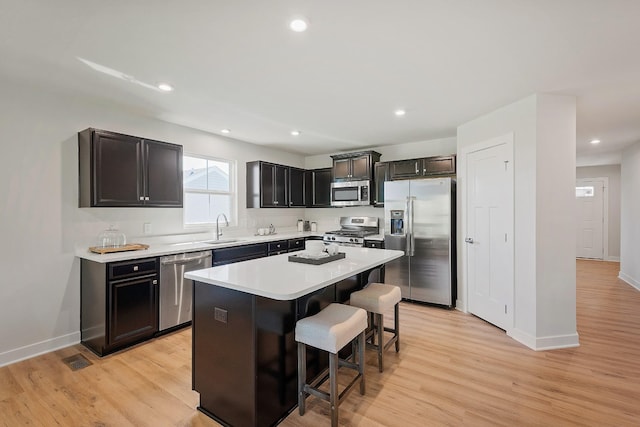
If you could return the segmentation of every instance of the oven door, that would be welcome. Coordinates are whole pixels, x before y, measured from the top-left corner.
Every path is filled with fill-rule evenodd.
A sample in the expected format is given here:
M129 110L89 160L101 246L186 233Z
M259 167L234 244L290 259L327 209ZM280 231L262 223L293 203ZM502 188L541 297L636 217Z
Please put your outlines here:
M331 206L348 206L369 205L370 201L369 197L370 181L356 181L352 182L335 182L331 184Z

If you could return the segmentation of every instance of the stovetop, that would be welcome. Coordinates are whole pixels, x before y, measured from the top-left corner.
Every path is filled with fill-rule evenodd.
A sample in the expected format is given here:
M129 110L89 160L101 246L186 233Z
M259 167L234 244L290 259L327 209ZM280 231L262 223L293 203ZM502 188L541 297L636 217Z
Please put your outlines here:
M366 236L377 234L377 231L361 230L353 230L339 229L341 230L329 231L324 234L335 235L349 237L358 237L362 238Z
M326 242L345 244L350 244L356 246L360 246L364 245L364 238L367 236L378 234L378 217L340 217L340 223L341 227L339 230L329 231L324 234L323 239Z

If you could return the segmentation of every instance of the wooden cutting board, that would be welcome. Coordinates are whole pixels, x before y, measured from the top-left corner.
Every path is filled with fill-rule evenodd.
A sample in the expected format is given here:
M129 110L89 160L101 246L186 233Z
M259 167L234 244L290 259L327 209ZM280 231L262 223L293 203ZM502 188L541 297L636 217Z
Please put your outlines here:
M127 244L122 246L114 247L91 247L88 249L92 252L100 254L121 252L128 251L141 250L148 249L150 245L136 243Z

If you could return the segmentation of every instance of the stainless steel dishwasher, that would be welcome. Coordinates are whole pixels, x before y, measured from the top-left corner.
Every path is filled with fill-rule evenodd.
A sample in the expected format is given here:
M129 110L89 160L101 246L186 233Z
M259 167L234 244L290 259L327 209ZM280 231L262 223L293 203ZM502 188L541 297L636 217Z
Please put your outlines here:
M192 305L193 285L192 280L184 278L185 272L212 267L212 251L200 251L160 257L160 282L159 297L160 301L159 314L159 331L170 329L192 321Z

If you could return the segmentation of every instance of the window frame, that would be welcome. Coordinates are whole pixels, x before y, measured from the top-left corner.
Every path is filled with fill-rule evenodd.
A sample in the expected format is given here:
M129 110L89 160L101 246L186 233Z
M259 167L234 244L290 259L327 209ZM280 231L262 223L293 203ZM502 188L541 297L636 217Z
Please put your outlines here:
M230 196L230 214L228 218L230 228L237 225L238 212L237 175L237 161L235 160L193 153L183 153L183 166L186 157L203 160L227 163L229 166L229 191L212 190L204 189L187 189L183 182L183 228L200 228L210 226L215 226L215 220L208 222L188 223L186 220L186 207L187 193L196 194L219 195L226 195Z

